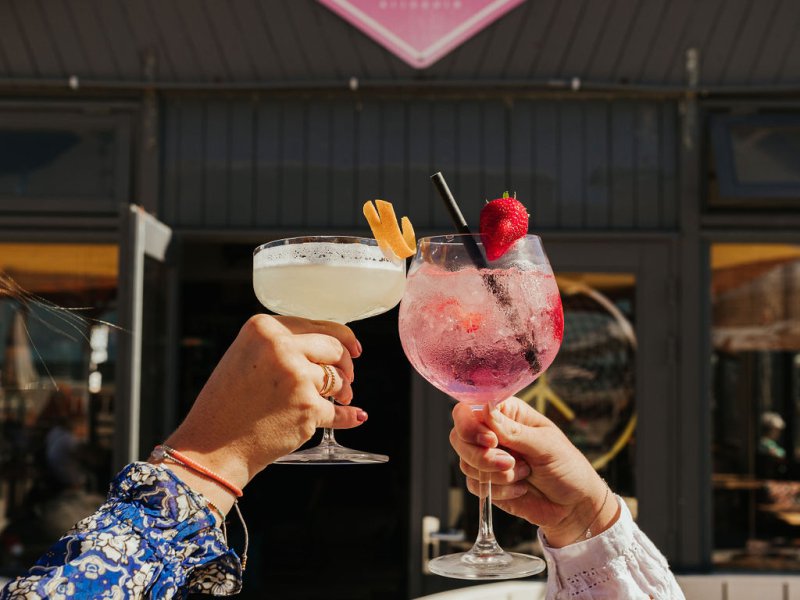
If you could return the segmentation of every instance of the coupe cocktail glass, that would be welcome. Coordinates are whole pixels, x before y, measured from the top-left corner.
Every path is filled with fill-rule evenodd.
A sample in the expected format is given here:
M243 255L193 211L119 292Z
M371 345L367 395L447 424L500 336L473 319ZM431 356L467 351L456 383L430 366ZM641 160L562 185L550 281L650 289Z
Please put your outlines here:
M345 236L310 236L276 240L257 247L254 252L253 286L256 296L265 307L278 314L338 322L343 324L383 313L398 305L405 287L405 261L382 252L375 239ZM289 454L276 460L277 463L305 464L358 464L387 462L388 456L344 448L335 441L333 429L326 429L318 446Z
M559 292L551 267L538 237L529 235L517 241L500 259L478 266L464 244L480 245L479 236L449 235L421 239L410 267L399 316L400 337L406 355L416 370L435 387L476 410L499 403L531 383L551 364L559 349L563 333L563 315ZM435 558L430 563L430 571L445 576L464 579L504 579L532 575L544 569L544 561L537 557L503 551L495 539L491 518L491 484L486 474L481 473L480 516L477 540L470 551Z

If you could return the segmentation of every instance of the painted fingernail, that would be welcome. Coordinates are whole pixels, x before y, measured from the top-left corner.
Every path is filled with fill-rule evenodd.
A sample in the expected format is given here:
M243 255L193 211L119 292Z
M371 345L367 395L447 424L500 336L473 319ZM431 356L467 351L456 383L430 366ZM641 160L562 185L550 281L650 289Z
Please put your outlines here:
M356 417L359 422L363 422L367 420L368 416L368 415L364 410L360 409L358 409L356 415Z
M362 346L359 340L356 340L357 350L359 355L362 354L363 350Z

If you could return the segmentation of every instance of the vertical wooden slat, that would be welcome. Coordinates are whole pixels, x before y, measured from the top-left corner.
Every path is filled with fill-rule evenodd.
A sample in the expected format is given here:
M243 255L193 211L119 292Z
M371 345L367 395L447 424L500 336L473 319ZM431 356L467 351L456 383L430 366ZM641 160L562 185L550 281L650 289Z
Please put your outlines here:
M481 175L482 165L482 154L481 149L483 142L481 122L481 103L473 101L466 101L458 104L457 141L458 172L454 187L453 182L448 183L454 195L468 224L474 228L478 221L479 213L486 195L482 187L483 179Z
M559 160L560 156L559 137L560 122L557 102L544 101L536 106L535 123L536 136L535 141L535 173L534 185L539 228L553 228L558 226L558 201L560 178Z
M227 215L226 207L230 201L228 183L228 177L230 173L229 152L229 142L230 129L228 117L230 106L227 102L214 100L206 101L205 151L204 156L205 162L204 211L204 225L210 228L221 228L226 225Z
M230 112L230 117L228 195L227 221L230 226L246 227L255 224L254 203L254 189L255 167L254 144L254 114L255 110L254 101L250 100L238 100L231 103Z
M436 101L432 106L431 142L432 152L431 175L440 171L456 195L459 191L454 188L459 179L460 166L458 162L459 142L457 127L457 105L451 101ZM434 191L428 213L428 217L432 226L452 230L452 224L448 214L438 194ZM433 188L432 183L426 182Z
M165 124L165 218L193 227L248 226L334 228L362 227L362 202L379 197L393 201L398 214L411 216L418 228L452 227L428 179L437 170L443 171L470 225L476 228L483 201L515 190L532 215L532 227L575 229L659 229L675 227L677 217L675 147L679 136L674 103L619 101L521 101L507 105L498 101L366 101L303 101L296 98L257 104L242 98L170 105ZM200 175L200 184L186 174L191 172Z
M508 184L512 191L516 191L518 199L526 206L530 215L530 230L535 231L538 226L538 216L532 184L532 176L534 172L533 155L533 141L536 136L533 119L533 114L535 103L530 101L514 102L513 108L510 112L508 166Z
M363 201L381 197L383 191L380 186L381 180L381 148L380 137L382 132L381 113L380 105L374 101L364 101L356 114L356 167L357 171L356 188L356 197Z
M609 221L610 192L609 187L609 137L608 124L609 102L598 101L587 105L585 109L583 143L585 150L584 177L584 201L585 227L592 229L599 230L607 228Z
M430 219L431 215L430 206L435 199L433 195L434 189L428 177L433 173L432 166L434 159L432 148L432 139L433 125L431 121L431 103L424 100L418 100L411 103L408 110L409 127L407 185L409 205L407 214L416 228L432 226Z
M611 224L613 228L629 228L633 226L635 215L635 150L633 133L635 124L634 115L635 103L624 101L613 103L611 110L611 169L612 181Z
M505 190L511 192L515 190L509 189L513 182L507 181L507 157L508 145L507 114L505 106L501 102L492 101L484 104L481 117L482 122L483 140L481 146L482 154L481 169L482 175L481 192L481 198L490 200L501 196Z
M583 225L583 218L584 202L583 193L585 189L584 170L584 151L585 147L583 129L583 105L573 102L560 105L559 151L559 171L560 181L559 192L558 221L561 227L568 229L577 229Z
M185 103L180 109L180 119L181 143L179 149L179 154L181 158L178 185L180 192L178 200L178 224L187 227L200 226L203 222L204 183L205 139L204 131L205 125L205 112L203 104L195 99Z
M333 197L330 224L336 227L351 227L355 224L363 227L367 224L362 215L361 207L367 198L362 198L357 195L356 182L357 169L356 160L357 107L352 100L334 102L332 116L332 138L330 147L332 170L331 184Z
M280 164L282 121L282 106L277 101L261 102L257 107L256 120L255 169L256 167L255 213L257 226L274 228L279 226L280 174Z
M312 227L327 227L331 222L331 216L340 209L332 202L334 195L331 186L331 122L332 112L328 103L316 102L311 102L308 108L308 126L305 132L306 138L307 159L306 168L306 182L308 209L308 214L305 223Z
M279 189L279 197L275 200L280 203L280 209L281 225L285 227L297 227L303 225L305 216L305 208L307 201L307 184L305 167L307 158L305 145L306 131L307 104L303 102L291 101L283 101L283 125L280 168L281 174Z
M659 133L661 124L658 104L642 103L637 108L634 134L636 141L636 183L635 187L636 199L637 227L644 229L655 229L660 225L661 203L659 180L660 160L660 146Z
M679 121L677 117L677 108L674 103L663 103L661 113L661 146L659 166L660 166L662 207L661 226L665 229L673 229L678 227L679 217L678 181L679 177L677 165L679 137L678 133Z
M389 101L382 104L382 114L383 122L382 129L381 148L382 165L381 163L382 181L381 192L385 199L393 203L396 213L403 215L408 214L408 200L405 187L406 179L407 142L408 126L406 119L406 105L402 102Z
M182 139L181 118L182 103L177 99L166 104L162 114L164 124L163 149L163 173L162 177L163 189L159 213L167 225L174 226L178 224L178 208L181 192L179 175L183 159L180 152Z

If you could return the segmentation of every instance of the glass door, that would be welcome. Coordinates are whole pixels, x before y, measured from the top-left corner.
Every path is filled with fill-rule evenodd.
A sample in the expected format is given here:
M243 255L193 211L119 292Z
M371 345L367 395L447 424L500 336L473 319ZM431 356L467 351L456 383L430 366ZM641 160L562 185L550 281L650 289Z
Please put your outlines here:
M617 493L623 496L642 527L663 547L668 536L662 524L671 467L662 463L668 455L672 382L675 370L673 344L675 302L670 269L670 242L575 242L545 239L545 246L557 276L564 306L565 335L559 355L545 374L517 395L556 422L585 454ZM470 546L474 540L478 500L466 491L456 456L447 440L451 424L452 403L419 378L415 378L412 399L414 443L412 450L412 549L420 552L412 561L412 591L419 595L465 586L464 582L425 574L424 564L430 557ZM506 550L541 554L534 526L496 509L493 522ZM656 476L653 468L666 468Z
M173 334L167 314L171 301L166 259L171 230L134 205L121 218L122 244L110 243L112 232L97 232L98 243L27 241L65 237L62 231L25 234L25 241L0 241L0 482L0 577L13 577L24 571L57 539L78 520L90 514L104 501L111 476L126 462L144 457L152 444L173 427L175 408L169 390L167 336Z
M79 519L91 513L104 499L111 473L113 446L118 431L115 410L119 382L118 345L120 338L118 322L118 245L111 243L25 242L0 242L0 448L0 576L13 576L28 568L41 553Z

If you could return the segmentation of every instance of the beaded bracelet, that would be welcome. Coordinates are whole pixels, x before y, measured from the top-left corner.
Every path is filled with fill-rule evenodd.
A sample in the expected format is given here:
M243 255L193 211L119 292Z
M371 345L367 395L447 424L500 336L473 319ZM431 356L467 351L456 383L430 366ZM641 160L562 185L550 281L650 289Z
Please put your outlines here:
M244 536L244 546L241 557L242 572L246 569L249 540L249 533L238 503L237 499L243 496L242 490L219 475L168 446L162 444L156 446L151 453L151 459L157 462L170 461L213 481L235 496L233 506L242 525ZM206 499L206 504L220 515L222 532L227 545L227 531L225 521L225 517L216 505Z
M228 491L237 498L243 497L243 493L241 489L228 481L218 474L194 461L183 454L168 446L162 444L156 446L151 454L156 460L162 460L169 458L189 469L213 481Z

